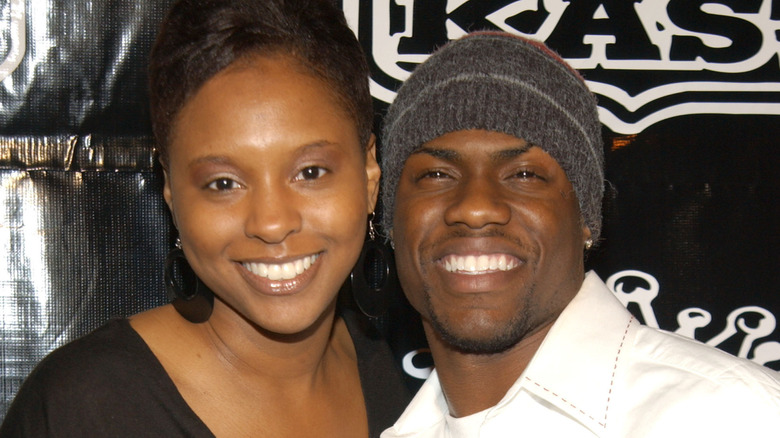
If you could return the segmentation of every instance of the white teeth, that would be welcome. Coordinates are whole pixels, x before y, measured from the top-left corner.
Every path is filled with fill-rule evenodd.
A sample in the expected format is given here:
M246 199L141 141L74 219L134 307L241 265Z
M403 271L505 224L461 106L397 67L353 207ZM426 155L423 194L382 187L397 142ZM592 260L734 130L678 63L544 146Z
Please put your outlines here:
M487 255L482 255L477 258L477 270L480 271L484 271L488 270L490 265L489 258Z
M476 271L477 269L476 258L473 256L467 256L465 259L465 270L472 272Z
M317 259L318 255L312 255L290 262L278 264L254 263L244 263L243 266L248 270L256 275L266 278L273 281L292 279L301 274L310 267Z
M451 272L472 273L476 274L491 271L507 271L516 267L518 263L513 257L509 257L506 255L502 254L500 255L485 255L475 256L471 255L465 256L449 256L444 259L444 267L446 271Z
M304 270L304 265L302 260L297 260L294 264L295 270L295 274L297 275L301 274Z
M280 265L269 265L268 268L268 273L267 277L272 280L278 280L282 278L282 269Z

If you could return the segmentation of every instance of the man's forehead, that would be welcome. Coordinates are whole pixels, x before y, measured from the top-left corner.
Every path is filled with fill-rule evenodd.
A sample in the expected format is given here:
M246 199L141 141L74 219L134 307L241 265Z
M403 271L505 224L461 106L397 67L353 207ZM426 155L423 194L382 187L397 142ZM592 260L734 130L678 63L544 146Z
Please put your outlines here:
M456 162L462 160L467 156L477 156L482 155L487 156L490 160L499 162L509 160L524 154L535 146L522 139L503 134L497 137L495 133L464 131L468 135L461 135L460 132L446 134L421 145L413 151L411 155L417 155L424 154L448 161Z

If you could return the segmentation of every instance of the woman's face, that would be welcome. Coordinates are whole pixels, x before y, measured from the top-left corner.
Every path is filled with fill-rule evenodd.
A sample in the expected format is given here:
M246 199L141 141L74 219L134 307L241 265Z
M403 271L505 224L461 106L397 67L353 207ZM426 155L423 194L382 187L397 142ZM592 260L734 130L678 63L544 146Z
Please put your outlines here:
M309 328L328 308L357 259L362 246L368 214L372 213L377 195L379 174L372 137L370 148L364 149L359 143L355 122L338 103L325 82L310 75L295 61L285 57L257 58L232 65L205 83L178 114L168 152L164 196L178 228L187 259L202 281L216 293L215 311L236 314L274 333L293 334Z

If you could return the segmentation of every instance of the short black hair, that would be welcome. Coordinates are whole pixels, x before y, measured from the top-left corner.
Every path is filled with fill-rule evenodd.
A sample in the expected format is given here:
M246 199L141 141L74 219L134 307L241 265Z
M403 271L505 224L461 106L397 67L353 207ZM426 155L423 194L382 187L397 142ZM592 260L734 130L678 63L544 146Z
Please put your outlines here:
M347 24L342 10L329 0L180 0L173 5L164 19L150 56L149 69L150 109L152 126L161 160L165 162L172 129L177 115L192 96L212 77L238 60L254 56L285 55L297 60L316 77L325 81L338 101L355 121L361 145L367 145L373 126L373 108L368 85L369 70L365 56L355 35Z

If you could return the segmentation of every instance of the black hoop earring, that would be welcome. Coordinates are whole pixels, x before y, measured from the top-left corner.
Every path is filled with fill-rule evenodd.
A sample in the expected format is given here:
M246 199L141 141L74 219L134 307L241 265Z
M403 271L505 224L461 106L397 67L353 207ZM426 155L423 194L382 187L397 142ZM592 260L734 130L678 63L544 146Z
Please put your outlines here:
M350 283L354 300L362 313L371 318L379 318L388 310L392 294L397 288L397 279L392 250L378 238L373 224L374 212L369 219L369 240L365 241L359 258L350 275Z
M201 323L206 321L210 318L213 308L214 295L212 291L204 284L199 279L188 263L181 247L181 240L177 238L175 246L168 254L165 261L164 276L165 285L167 294L177 312L188 321L194 323Z

